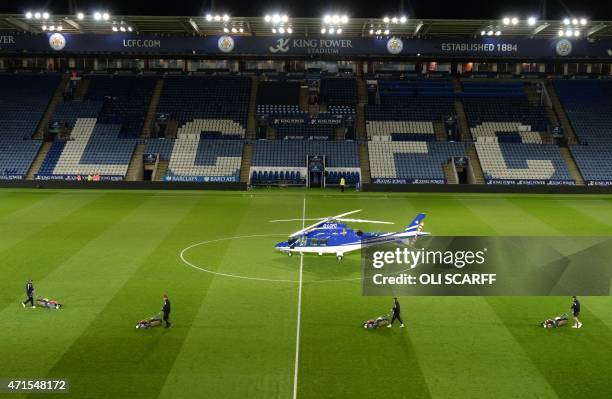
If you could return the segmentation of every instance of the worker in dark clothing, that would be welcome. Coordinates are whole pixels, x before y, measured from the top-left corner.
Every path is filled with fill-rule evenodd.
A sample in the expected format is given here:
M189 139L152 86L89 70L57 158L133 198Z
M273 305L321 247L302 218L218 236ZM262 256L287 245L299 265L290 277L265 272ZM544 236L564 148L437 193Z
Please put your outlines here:
M393 323L396 319L400 322L400 327L403 328L404 324L401 318L400 313L401 307L400 309L400 304L396 296L394 299L394 305L392 309L392 319L388 327L391 328Z
M167 295L163 295L164 301L162 309L163 315L163 319L167 325L164 327L168 328L172 325L171 324L169 320L169 316L171 311L171 305Z
M580 328L582 327L582 323L578 318L581 308L580 302L578 300L576 296L572 296L572 303L571 308L573 316L574 324L571 328Z
M34 289L32 280L29 280L26 284L25 289L27 297L27 298L23 303L22 301L22 305L25 309L26 303L30 303L32 308L35 308L33 297Z

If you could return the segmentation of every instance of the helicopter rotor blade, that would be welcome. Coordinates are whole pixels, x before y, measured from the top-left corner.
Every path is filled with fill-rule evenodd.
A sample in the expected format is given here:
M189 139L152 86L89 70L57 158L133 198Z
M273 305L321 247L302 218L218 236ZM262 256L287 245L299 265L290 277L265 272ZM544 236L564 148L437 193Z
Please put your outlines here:
M360 208L359 210L355 210L338 215L330 217L330 219L335 219L342 218L342 217L350 215L355 213L363 211Z
M292 238L296 236L298 236L306 232L315 227L323 222L327 220L327 218L325 218L309 226L305 227L302 229L296 232L293 233L288 237Z
M394 224L396 223L384 221L368 220L358 219L342 218L338 218L334 220L336 220L344 222L350 222L363 223L382 224Z
M270 220L268 221L272 223L279 222L286 222L297 221L316 220L324 220L327 218L303 218L305 219L299 218L295 218L297 219L284 219Z

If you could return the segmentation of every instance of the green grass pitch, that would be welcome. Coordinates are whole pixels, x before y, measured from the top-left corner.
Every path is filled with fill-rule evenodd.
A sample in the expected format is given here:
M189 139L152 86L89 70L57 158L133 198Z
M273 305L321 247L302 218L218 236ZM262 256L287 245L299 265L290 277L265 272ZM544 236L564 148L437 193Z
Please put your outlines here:
M273 245L301 226L301 222L268 224L268 219L301 217L304 196L307 217L331 215L362 208L361 218L395 221L396 227L405 225L417 212L427 212L426 230L439 235L588 235L607 236L612 234L612 197L596 196L339 193L335 191L276 190L239 193L210 192L59 190L0 190L0 378L70 378L71 390L60 398L293 398L322 398L612 398L612 297L582 297L584 327L579 330L565 328L549 331L534 326L539 320L569 310L569 297L401 297L405 329L363 330L362 321L385 312L391 307L391 298L361 296L359 253L346 256L341 263L333 257L304 256L303 279L299 336L297 340L299 255L289 258L273 251ZM164 292L173 300L173 329L135 330L137 320L159 312ZM55 297L66 304L63 310L22 309L24 284L31 277L39 295ZM184 253L185 259L206 272L186 265L178 256L185 247L205 241ZM299 340L297 386L295 382L296 345ZM11 398L25 397L20 394L4 394ZM374 231L381 226L359 226Z

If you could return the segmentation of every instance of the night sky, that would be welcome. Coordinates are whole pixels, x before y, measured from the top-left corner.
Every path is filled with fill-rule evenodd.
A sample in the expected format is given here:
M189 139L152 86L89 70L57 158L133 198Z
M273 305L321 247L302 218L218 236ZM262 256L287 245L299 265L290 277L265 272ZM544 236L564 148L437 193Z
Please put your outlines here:
M308 0L294 1L262 0L258 1L232 0L208 0L204 1L178 0L166 2L159 0L68 0L28 1L0 0L0 13L23 13L28 10L40 10L44 9L57 14L68 14L80 11L90 13L95 9L106 9L114 15L202 15L208 11L225 12L233 16L259 16L276 11L282 11L293 17L320 17L324 14L334 12L345 13L352 17L380 17L402 12L410 17L419 18L486 19L499 19L506 15L516 15L525 19L532 14L540 18L541 1L517 0L512 1L484 0L451 1L445 0L379 0L374 2L370 0ZM546 0L546 19L560 19L567 16L584 17L593 20L612 20L612 0Z

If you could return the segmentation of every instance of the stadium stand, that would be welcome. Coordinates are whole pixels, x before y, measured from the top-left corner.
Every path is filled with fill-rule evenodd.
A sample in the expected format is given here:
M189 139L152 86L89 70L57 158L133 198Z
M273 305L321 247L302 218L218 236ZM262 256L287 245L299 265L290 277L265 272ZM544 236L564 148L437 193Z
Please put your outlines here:
M549 120L543 106L530 104L522 82L492 82L464 81L461 96L472 135L475 139L482 137L497 137L502 142L514 142L537 143L542 143L541 133L548 131Z
M612 82L604 80L585 79L587 80L557 80L553 81L554 88L562 104L579 141L581 145L570 145L569 149L586 183L592 185L606 185L612 183L612 133L611 129L612 123Z
M159 103L157 112L167 114L178 122L179 129L191 121L211 119L216 121L212 123L215 127L218 120L220 126L233 126L235 135L243 135L246 127L251 86L251 80L247 77L221 76L180 76L167 76L162 96ZM200 129L201 124L195 123L185 127L184 134L198 134L205 131ZM222 121L232 121L237 123L232 125ZM238 125L242 126L242 130L238 129Z
M435 137L434 123L439 122L455 114L453 95L453 87L450 80L441 79L437 80L407 80L403 81L389 80L378 80L378 95L380 99L380 104L370 104L365 107L366 131L369 138L373 138L377 136L392 136L393 140L434 141Z
M321 79L320 88L321 102L329 106L351 106L355 107L358 101L357 86L356 78L351 77L330 77Z
M478 140L475 145L487 183L505 181L520 184L530 181L538 181L556 183L571 184L575 183L568 170L558 146L554 145L540 144L508 143L499 143L494 140Z
M23 179L37 154L42 144L40 140L31 139L60 81L59 75L9 74L0 74L0 81L0 179Z
M384 179L397 179L404 180L408 183L431 183L442 184L446 182L442 164L448 163L454 157L467 157L466 144L462 143L444 142L400 141L371 141L368 148L369 154L371 175L373 181Z
M251 183L256 184L278 184L282 182L293 184L304 184L307 156L311 155L326 156L326 169L330 170L328 177L328 184L337 184L341 174L345 176L348 184L355 184L359 182L360 176L358 171L359 165L358 144L350 141L337 141L333 142L292 140L281 140L277 141L257 141L254 146L252 162Z

